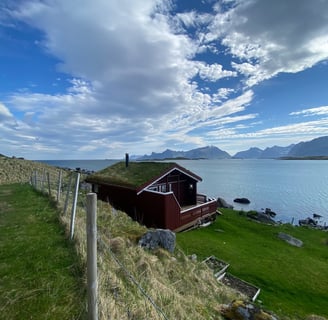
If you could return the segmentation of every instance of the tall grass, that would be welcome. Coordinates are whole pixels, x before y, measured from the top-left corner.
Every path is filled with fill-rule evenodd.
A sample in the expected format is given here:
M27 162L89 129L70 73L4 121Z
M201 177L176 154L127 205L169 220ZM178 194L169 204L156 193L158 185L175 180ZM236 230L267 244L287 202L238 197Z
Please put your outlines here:
M204 319L221 319L220 310L220 305L241 296L232 290L216 282L211 271L205 264L191 261L180 249L176 249L173 255L162 249L151 251L145 250L137 245L137 240L148 230L134 221L123 212L117 211L107 204L102 202L98 202L98 229L100 240L98 259L99 277L99 307L100 319L148 319ZM80 255L85 257L86 253L85 242L85 211L79 209L76 215L75 240ZM61 216L64 224L69 224L69 216ZM150 299L155 302L161 312L152 305Z
M58 180L58 169L54 167L38 162L21 159L15 158L11 158L0 156L0 185L2 184L28 182L30 179L31 175L34 170L38 170L40 174L45 171L49 173L52 181Z

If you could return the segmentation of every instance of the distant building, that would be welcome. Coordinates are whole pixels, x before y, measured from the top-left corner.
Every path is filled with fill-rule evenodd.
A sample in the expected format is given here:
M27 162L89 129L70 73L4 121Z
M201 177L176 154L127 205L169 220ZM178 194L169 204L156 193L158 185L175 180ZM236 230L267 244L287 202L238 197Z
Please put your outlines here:
M215 199L210 199L205 195L197 194L197 183L203 179L190 171L175 163L163 162L127 162L119 162L96 173L89 176L86 181L92 184L92 190L98 194L98 199L107 201L115 207L129 214L132 218L149 227L163 228L175 231L180 231L191 227L200 223L215 219L217 206Z

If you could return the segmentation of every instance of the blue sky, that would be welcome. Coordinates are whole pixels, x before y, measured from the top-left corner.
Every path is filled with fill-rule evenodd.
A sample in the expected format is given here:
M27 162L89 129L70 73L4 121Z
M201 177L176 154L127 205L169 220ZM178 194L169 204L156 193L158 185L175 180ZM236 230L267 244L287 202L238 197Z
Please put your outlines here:
M284 146L328 134L328 0L220 0L144 0L140 1L122 0L54 0L28 0L20 1L2 0L0 7L0 154L20 156L30 159L87 159L122 158L127 151L132 155L142 155L167 149L184 150L210 145L214 145L231 154L256 146L262 148L275 145Z

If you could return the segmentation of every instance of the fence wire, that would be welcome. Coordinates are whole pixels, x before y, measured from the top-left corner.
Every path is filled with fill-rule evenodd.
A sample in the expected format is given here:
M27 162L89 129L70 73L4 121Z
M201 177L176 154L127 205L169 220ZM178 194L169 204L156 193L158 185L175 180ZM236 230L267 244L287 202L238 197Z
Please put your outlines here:
M97 239L99 244L102 246L102 249L106 249L114 260L124 272L127 277L133 282L139 290L144 296L153 306L156 310L165 320L169 320L169 319L163 311L155 302L149 295L146 291L140 284L126 268L123 263L119 260L110 248L100 236L99 235Z
M74 172L72 172L67 176L60 179L52 177L43 170L42 173L39 173L35 170L31 175L30 183L35 189L40 191L45 194L47 194L50 198L55 194L51 192L56 192L57 203L59 203L60 195L66 191L64 207L63 208L63 213L65 214L68 208L69 202L72 202L72 207L74 200L72 196L74 192L72 184L74 180ZM98 234L97 240L98 244L102 249L107 251L124 273L127 278L132 282L145 298L155 309L159 316L166 320L170 320L164 312L156 303L153 299L141 285L133 276L131 273L118 258L102 238ZM81 191L81 186L84 182L80 182L79 185L78 194L79 194L77 203L78 207L82 208L86 211L86 195L89 190L85 189L85 186L83 186ZM74 223L72 220L70 224Z

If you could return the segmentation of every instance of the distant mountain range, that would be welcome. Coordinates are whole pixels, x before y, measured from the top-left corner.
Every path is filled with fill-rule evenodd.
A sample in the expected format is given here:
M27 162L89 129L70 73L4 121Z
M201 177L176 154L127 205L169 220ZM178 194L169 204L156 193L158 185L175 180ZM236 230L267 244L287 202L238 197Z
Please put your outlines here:
M273 159L278 158L285 157L289 156L290 151L292 150L295 145L293 144L286 147L282 147L278 146L269 147L263 150L259 148L251 148L245 151L243 151L236 153L233 157L233 158L244 159Z
M154 152L150 155L145 155L137 159L139 160L152 160L175 159L179 158L182 159L228 159L232 157L226 152L214 146L205 147L194 149L187 151L175 151L168 149L161 153L154 153Z
M264 159L291 158L317 157L328 156L328 136L324 136L305 142L301 142L296 144L292 144L286 147L277 146L269 147L263 150L257 147L253 147L247 150L238 152L233 156L226 152L214 146L210 146L194 149L187 151L176 151L168 149L161 153L153 153L149 155L145 155L137 158L137 160L153 160L176 159L228 159L232 158L237 159Z

